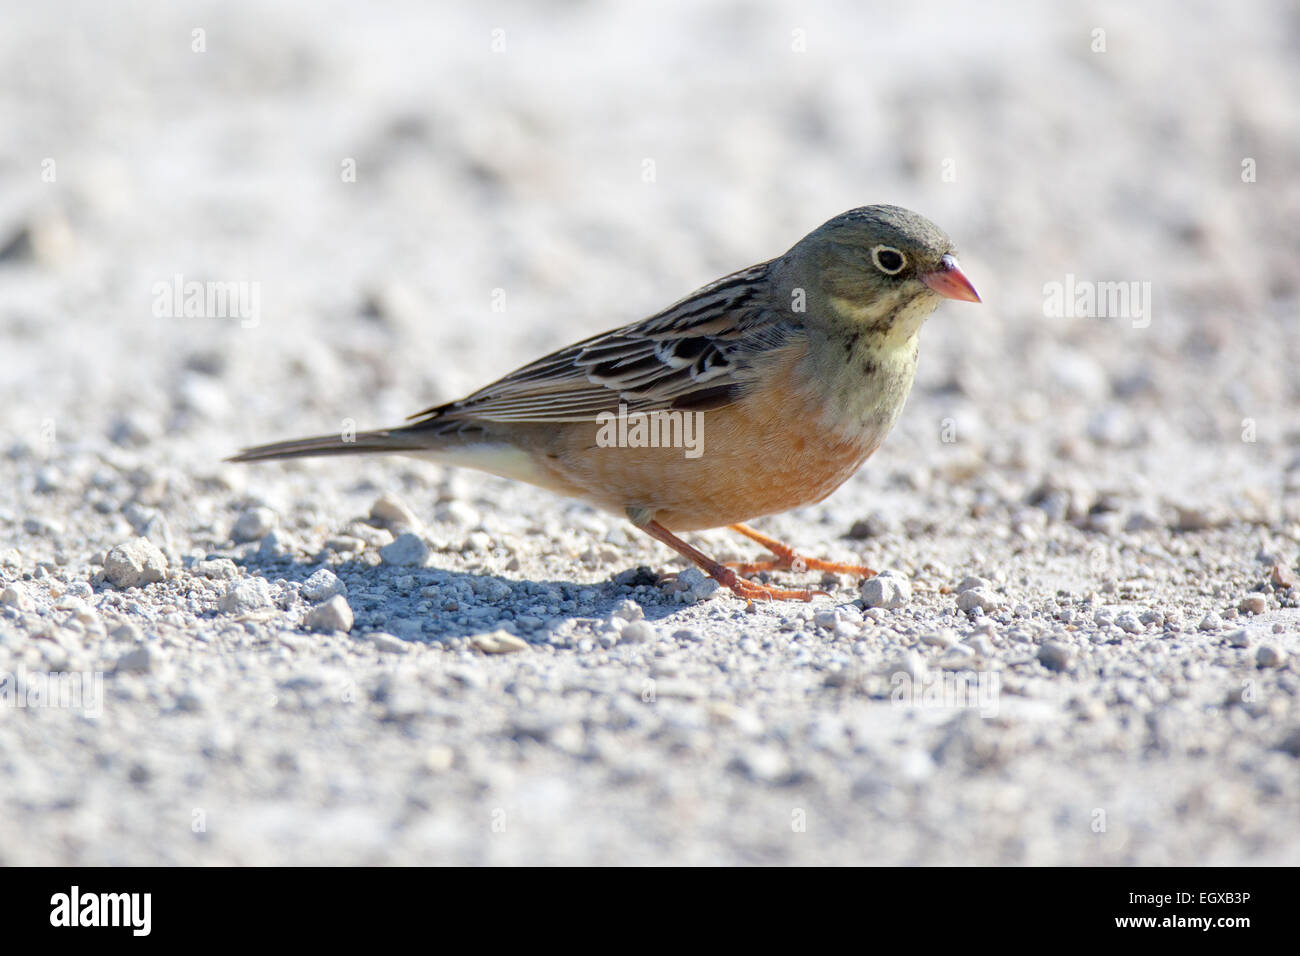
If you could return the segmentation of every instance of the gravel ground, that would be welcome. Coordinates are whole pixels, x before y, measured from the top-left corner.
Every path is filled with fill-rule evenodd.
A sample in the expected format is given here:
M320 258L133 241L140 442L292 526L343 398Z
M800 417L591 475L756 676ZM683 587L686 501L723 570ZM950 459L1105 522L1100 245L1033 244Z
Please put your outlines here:
M233 3L31 4L6 10L0 44L0 326L0 864L793 863L1204 864L1300 862L1300 323L1300 58L1300 17L1288 2L1078 5L808 5L504 3L427 14L423 4ZM924 329L917 389L885 448L827 502L760 523L805 551L893 570L864 588L844 577L811 605L747 606L707 582L620 520L519 484L399 458L242 467L219 462L245 443L391 423L574 339L641 317L720 274L778 253L833 213L888 201L928 214L956 239L984 306L945 305ZM169 292L186 282L245 283L247 308L191 314ZM1138 282L1127 309L1078 302L1076 291L1111 281ZM755 553L735 536L711 531L694 537L727 558ZM1055 282L1077 308L1053 308Z

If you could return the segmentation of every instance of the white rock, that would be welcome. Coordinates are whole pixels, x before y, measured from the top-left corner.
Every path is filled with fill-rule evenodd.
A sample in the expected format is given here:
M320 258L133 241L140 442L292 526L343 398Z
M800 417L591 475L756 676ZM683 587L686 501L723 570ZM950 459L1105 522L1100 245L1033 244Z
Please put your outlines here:
M896 609L906 606L912 595L911 582L900 573L886 570L868 579L861 586L861 594L864 605L868 607L877 607L887 609Z
M412 649L411 643L386 632L372 632L361 636L363 639L370 643L382 652L389 653L404 654L409 653Z
M1258 647L1256 654L1256 665L1260 668L1280 668L1286 663L1287 657L1285 651L1272 645L1265 644Z
M487 654L507 654L526 650L528 646L527 642L503 629L492 632L474 635L469 640L469 645L475 649Z
M278 517L274 511L265 507L254 507L246 510L239 515L232 529L231 536L234 541L239 542L259 541L272 531L278 525Z
M388 493L377 499L371 507L369 517L371 523L394 531L415 530L420 529L420 522L407 505L395 495Z
M156 655L148 645L141 645L119 656L116 662L116 668L117 672L134 673L147 673L152 671L155 661Z
M323 603L311 609L304 619L304 624L309 630L325 632L350 632L354 622L353 612L343 595L336 594Z
M218 609L224 613L242 614L270 607L272 603L271 585L262 577L250 577L232 584L218 600Z
M320 568L309 577L303 584L301 588L301 593L305 599L312 603L319 603L337 595L347 595L346 585L330 570L326 568Z
M425 564L431 553L429 546L418 534L407 532L400 535L390 543L378 549L384 564L398 566L421 566Z
M625 599L619 602L611 612L609 618L611 622L618 620L630 622L642 620L644 616L644 611L636 602L629 599Z
M691 567L679 572L674 582L677 598L680 603L696 603L708 599L718 592L720 586L718 582L695 567Z
M465 502L453 499L439 505L435 510L434 517L437 522L464 527L472 527L480 523L481 518L477 511Z
M140 537L112 549L106 556L104 569L105 577L115 588L127 588L162 581L166 575L168 564L166 557L157 547L145 538Z
M654 627L647 622L641 620L628 622L619 633L619 643L631 644L651 642L657 639L657 633Z
M14 582L5 588L0 597L0 604L21 611L30 611L33 607L33 602L26 590L20 583Z
M960 610L969 612L977 609L985 613L989 613L1000 607L1002 603L1002 598L991 590L983 587L977 587L958 594L957 605Z
M1143 624L1139 620L1135 613L1128 611L1120 614L1114 621L1115 625L1125 632L1133 634L1140 633L1145 629Z

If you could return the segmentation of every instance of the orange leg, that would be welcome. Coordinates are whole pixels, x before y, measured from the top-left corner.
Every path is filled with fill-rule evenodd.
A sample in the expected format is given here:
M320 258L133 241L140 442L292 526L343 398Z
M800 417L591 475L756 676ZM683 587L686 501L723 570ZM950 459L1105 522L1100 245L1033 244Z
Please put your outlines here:
M743 524L732 524L731 529L757 542L776 557L772 560L749 563L729 562L728 565L743 574L751 574L761 571L792 570L798 573L814 570L872 578L877 572L866 566L831 562L799 555L789 546Z
M678 538L656 521L648 520L643 522L635 522L639 528L689 559L711 577L740 597L749 600L797 600L810 601L814 594L829 595L822 590L789 590L772 587L747 580L741 577L732 569L710 558L702 552Z

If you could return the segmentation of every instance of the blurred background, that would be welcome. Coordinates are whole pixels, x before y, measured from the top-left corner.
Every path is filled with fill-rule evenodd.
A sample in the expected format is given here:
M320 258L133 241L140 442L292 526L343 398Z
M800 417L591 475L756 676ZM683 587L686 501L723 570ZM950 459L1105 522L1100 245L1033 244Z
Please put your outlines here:
M447 4L235 3L11 4L0 32L0 123L0 331L4 350L3 419L13 442L35 444L53 419L61 441L161 442L175 460L209 464L239 445L297 432L381 425L474 387L556 345L645 316L718 275L780 253L821 221L852 206L885 201L922 211L953 236L985 307L942 309L924 331L919 389L894 441L896 456L934 454L944 420L952 420L965 456L1045 467L1064 457L1101 474L1117 452L1126 471L1181 465L1167 480L1196 489L1254 474L1276 500L1300 402L1297 254L1300 249L1300 10L1283 0L1230 9L1214 3L954 4L582 2ZM1045 316L1045 284L1078 281L1151 283L1150 319ZM155 315L156 288L183 281L254 283L259 320Z

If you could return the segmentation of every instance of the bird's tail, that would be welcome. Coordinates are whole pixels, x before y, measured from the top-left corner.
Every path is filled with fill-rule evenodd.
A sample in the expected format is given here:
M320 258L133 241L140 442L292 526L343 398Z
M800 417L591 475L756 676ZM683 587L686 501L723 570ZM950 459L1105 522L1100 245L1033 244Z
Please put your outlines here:
M407 427L361 432L353 435L337 434L316 436L249 447L224 460L231 462L253 462L278 459L375 453L407 453L431 450L431 435L425 430L418 430Z

